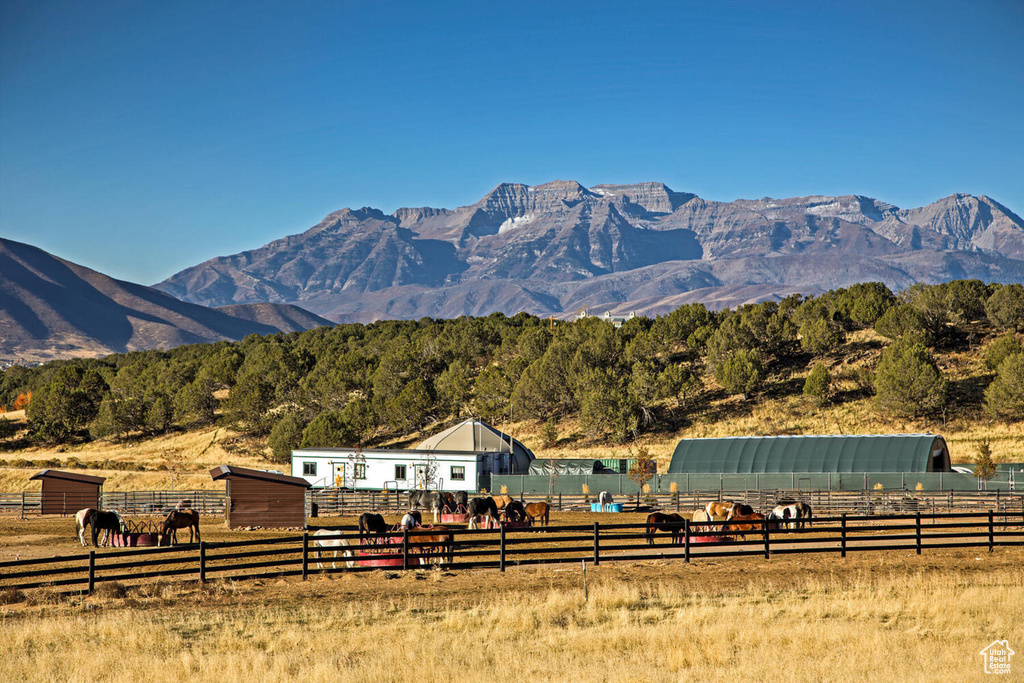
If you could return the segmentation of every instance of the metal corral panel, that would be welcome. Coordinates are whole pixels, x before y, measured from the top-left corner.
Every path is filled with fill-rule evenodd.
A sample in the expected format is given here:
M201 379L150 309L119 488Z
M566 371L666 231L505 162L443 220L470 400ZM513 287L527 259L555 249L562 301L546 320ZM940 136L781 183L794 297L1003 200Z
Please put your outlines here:
M833 435L742 437L684 439L676 446L668 473L722 473L729 474L802 472L806 473L899 472L950 472L950 459L948 449L942 437L930 434L909 434L905 435Z

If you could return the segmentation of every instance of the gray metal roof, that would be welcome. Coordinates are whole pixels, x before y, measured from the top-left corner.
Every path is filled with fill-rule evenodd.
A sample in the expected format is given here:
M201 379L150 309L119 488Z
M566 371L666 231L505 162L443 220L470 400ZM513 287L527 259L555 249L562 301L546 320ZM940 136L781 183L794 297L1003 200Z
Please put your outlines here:
M668 473L719 473L842 472L915 472L950 471L949 453L943 438L933 434L898 434L894 435L820 435L707 438L681 440L675 449Z

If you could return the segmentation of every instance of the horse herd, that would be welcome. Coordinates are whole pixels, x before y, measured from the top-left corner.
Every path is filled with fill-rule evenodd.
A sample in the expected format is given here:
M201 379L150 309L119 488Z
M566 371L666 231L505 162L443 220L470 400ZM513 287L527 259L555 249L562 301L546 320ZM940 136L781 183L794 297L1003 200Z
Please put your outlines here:
M654 532L660 531L670 533L672 544L679 544L686 522L696 523L690 530L697 535L718 533L722 536L739 536L745 539L746 534L760 532L766 528L802 529L812 521L812 508L804 502L783 499L767 515L755 512L751 506L733 501L714 501L707 504L705 508L693 511L689 520L678 514L652 513L647 518L645 533L648 544L654 545Z
M113 545L115 533L119 535L126 532L128 526L119 511L84 508L75 514L76 533L82 545L88 547L85 535L86 528L91 528L92 545L97 547ZM176 530L188 527L190 534L189 543L200 542L199 513L189 507L189 501L180 501L175 509L171 511L159 525L158 545L162 545L164 539L169 539L171 544L177 543Z
M470 499L465 491L452 492L418 490L408 493L409 510L417 512L420 508L432 511L435 525L442 513L463 513L469 515L470 528L477 528L483 517L489 517L496 524L500 522L499 511L504 511L506 520L533 524L537 519L548 525L550 506L546 503L524 504L505 494Z
M550 517L550 506L544 502L525 504L507 495L486 496L469 499L467 492L420 491L409 492L409 512L405 513L397 524L391 525L380 513L363 513L358 520L358 545L382 547L388 543L387 534L402 531L413 532L406 535L410 554L423 564L452 562L454 553L453 535L448 527L437 524L440 514L466 514L469 529L477 529L489 519L497 527L502 521L524 523L531 526L538 521L547 527ZM354 566L353 543L339 530L321 529L314 532L314 544L317 548L318 568L323 568L323 554L333 552L332 568L336 568L338 553L342 554L348 567ZM433 512L435 523L424 527L420 507Z

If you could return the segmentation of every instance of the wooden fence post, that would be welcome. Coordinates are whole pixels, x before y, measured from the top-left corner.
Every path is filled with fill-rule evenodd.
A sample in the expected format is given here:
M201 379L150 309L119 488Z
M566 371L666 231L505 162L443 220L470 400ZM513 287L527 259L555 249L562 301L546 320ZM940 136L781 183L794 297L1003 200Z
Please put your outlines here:
M921 516L920 512L917 512L915 520L916 528L916 554L921 556L922 550L922 537Z
M841 516L841 557L845 559L847 552L847 513L843 512Z
M594 522L593 531L593 560L594 566L599 566L600 562L599 545L599 522Z
M302 558L301 567L302 573L301 577L303 581L308 580L308 566L309 536L308 531L304 531L302 542Z
M21 492L21 499L20 518L25 520L25 492Z
M88 574L88 582L87 593L92 595L95 585L95 551L89 551Z
M199 546L199 577L200 583L206 583L206 542L200 541Z
M409 565L409 542L408 538L409 534L409 530L403 527L402 553L403 555L403 569L408 571Z
M765 559L770 559L770 533L768 525L767 520L762 520L762 527L764 546L764 555Z
M562 501L562 495L560 492L558 495L558 508L560 512L563 510Z
M690 562L690 546L691 536L690 521L684 519L684 556L686 564Z
M506 562L506 547L505 528L503 525L499 525L499 572L505 572Z
M993 552L994 548L994 515L991 509L988 513L988 548L989 552Z

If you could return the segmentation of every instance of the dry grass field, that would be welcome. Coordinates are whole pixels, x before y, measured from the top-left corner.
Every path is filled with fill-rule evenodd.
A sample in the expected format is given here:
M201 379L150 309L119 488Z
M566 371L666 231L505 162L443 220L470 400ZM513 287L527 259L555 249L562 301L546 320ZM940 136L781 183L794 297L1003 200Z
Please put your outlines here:
M885 678L903 681L983 680L981 649L997 638L1024 643L1024 549L1001 547L991 554L981 549L856 553L842 559L833 554L699 560L690 564L661 560L616 562L588 568L586 589L581 566L511 568L504 575L494 570L424 570L315 575L309 580L213 581L205 585L171 579L134 587L100 583L94 596L61 597L45 589L16 594L0 591L0 674L13 681L325 681L490 680L511 678L541 681L858 681ZM0 521L2 559L80 552L70 519L38 518L23 520L5 516ZM212 516L203 525L204 540L240 540L279 532L231 532ZM324 523L351 523L334 517ZM569 514L561 523L579 521Z
M708 561L691 565L663 562L618 563L589 569L586 594L580 567L455 572L382 572L298 581L216 582L203 586L165 582L127 591L108 584L93 597L61 599L37 591L27 601L0 606L0 672L7 680L30 681L346 681L469 680L606 681L856 681L884 679L906 681L983 680L981 649L996 638L1007 638L1012 646L1024 641L1024 581L1019 550L1000 549L991 555L949 550L919 557L907 553L795 559Z

